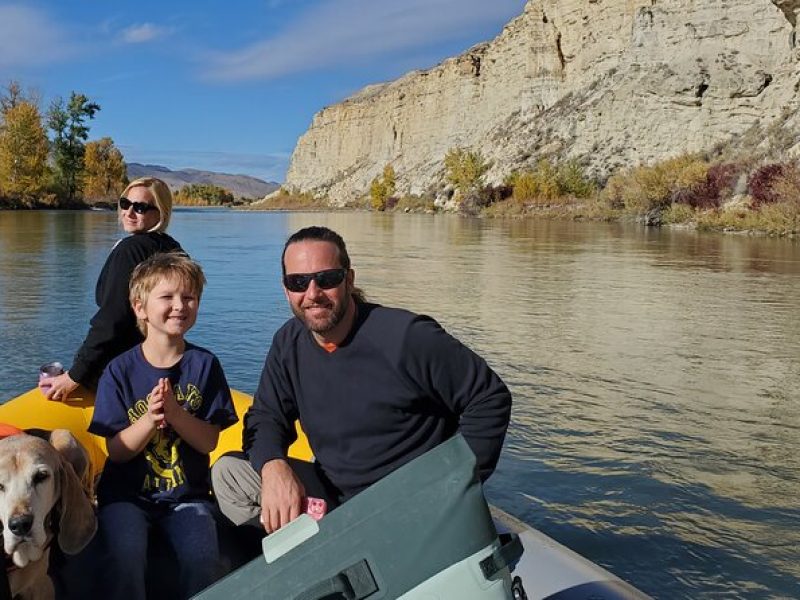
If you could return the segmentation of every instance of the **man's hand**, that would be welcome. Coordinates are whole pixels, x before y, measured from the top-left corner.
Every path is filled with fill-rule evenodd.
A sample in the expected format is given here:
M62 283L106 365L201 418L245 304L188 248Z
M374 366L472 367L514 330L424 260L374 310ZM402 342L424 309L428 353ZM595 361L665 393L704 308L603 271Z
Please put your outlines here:
M286 461L282 459L274 459L264 464L261 471L261 514L260 521L269 535L299 516L301 511L301 502L305 494L304 486Z

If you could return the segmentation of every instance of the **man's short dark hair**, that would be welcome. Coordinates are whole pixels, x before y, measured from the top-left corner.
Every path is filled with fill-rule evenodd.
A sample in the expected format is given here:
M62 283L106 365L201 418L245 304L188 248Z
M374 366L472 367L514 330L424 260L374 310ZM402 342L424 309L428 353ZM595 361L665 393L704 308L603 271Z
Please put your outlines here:
M306 241L318 241L333 243L338 249L340 267L349 270L351 266L350 260L344 240L338 233L326 227L320 226L311 226L299 230L290 236L287 240L284 246L281 260L283 275L286 275L285 260L286 251L290 244Z

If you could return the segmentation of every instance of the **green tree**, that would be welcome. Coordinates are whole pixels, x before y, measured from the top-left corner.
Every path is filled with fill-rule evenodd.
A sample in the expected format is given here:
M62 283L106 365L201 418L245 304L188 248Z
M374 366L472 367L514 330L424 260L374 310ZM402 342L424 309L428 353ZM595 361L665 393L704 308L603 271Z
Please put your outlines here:
M576 161L570 159L567 163L560 165L557 171L557 178L561 194L571 195L577 198L587 198L595 194L597 190L595 184L583 171Z
M370 202L371 206L374 210L381 211L385 210L387 205L387 200L394 194L396 187L396 174L391 164L387 164L384 168L381 176L377 176L372 180L370 188Z
M481 153L477 151L471 151L460 148L453 148L447 152L444 160L446 180L454 185L461 198L481 192L483 188L483 177L492 164L485 161Z
M68 103L64 103L63 99L59 98L53 101L48 112L48 127L54 132L53 149L56 168L57 182L68 201L72 201L76 196L81 186L81 180L84 168L85 141L87 140L89 128L84 122L88 119L92 119L100 107L97 103L90 102L85 95L72 92Z
M4 120L0 133L0 186L7 195L29 200L37 198L45 189L49 174L47 163L48 151L48 142L39 111L35 105L25 100L18 100L3 111Z
M110 137L105 137L97 141L88 142L85 147L84 165L85 169L83 190L85 199L104 200L118 197L127 184L127 171L123 156Z

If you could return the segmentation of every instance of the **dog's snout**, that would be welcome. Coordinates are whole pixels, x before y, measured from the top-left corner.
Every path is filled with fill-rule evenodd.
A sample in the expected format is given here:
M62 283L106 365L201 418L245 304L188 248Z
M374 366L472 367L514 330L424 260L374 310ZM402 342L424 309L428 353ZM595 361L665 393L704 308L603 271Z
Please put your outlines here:
M13 516L8 523L8 527L13 534L19 537L27 536L30 532L33 524L33 515L29 514L21 514L23 515Z

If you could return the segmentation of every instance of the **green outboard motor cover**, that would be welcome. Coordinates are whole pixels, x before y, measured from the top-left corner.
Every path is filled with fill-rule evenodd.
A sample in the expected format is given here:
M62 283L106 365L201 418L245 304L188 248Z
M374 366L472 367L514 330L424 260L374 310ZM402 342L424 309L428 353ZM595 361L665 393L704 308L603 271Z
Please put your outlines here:
M456 564L489 554L484 562L501 563L487 570L485 563L474 569L479 575L478 587L487 588L496 580L509 577L504 562L508 556L499 552L498 536L476 472L475 456L461 435L457 435L439 446L409 462L325 516L318 523L305 514L263 540L264 556L258 557L197 595L197 600L252 600L264 598L306 600L329 598L398 598Z

